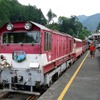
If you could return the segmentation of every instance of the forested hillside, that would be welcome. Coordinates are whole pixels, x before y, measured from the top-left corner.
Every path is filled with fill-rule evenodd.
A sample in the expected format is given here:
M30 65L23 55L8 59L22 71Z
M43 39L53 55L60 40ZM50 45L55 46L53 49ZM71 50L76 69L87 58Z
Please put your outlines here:
M90 16L86 16L82 15L81 16L77 16L80 22L90 30L93 31L95 31L97 27L100 22L100 13L95 14Z
M39 9L35 6L27 5L29 6L22 5L16 0L0 0L0 27L5 23L11 21L26 21L31 20L39 23L45 25L46 24L46 20L41 10L42 9Z

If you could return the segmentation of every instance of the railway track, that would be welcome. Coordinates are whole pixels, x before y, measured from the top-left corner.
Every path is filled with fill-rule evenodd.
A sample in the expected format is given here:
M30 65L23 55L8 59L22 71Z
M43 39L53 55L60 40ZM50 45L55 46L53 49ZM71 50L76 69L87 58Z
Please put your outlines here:
M37 100L38 98L38 96L29 94L18 93L6 92L7 93L2 93L2 97L1 95L0 100Z
M38 98L38 96L32 95L25 100L37 100Z

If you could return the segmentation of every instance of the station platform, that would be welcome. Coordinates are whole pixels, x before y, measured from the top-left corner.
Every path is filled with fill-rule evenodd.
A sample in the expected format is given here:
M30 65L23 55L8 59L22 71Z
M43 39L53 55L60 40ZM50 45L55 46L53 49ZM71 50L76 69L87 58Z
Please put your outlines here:
M90 56L89 51L88 51L79 58L65 73L50 87L38 100L100 100L100 51L98 50L96 50L95 54L95 58L92 59Z

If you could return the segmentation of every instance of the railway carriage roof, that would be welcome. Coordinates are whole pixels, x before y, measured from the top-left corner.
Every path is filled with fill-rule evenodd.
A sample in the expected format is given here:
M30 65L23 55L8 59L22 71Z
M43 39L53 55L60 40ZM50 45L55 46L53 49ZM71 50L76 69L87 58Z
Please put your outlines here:
M73 38L76 40L74 41L78 41L82 42L82 40L77 38Z
M40 24L36 23L32 21L30 22L35 25L41 29L44 30L52 31L50 29Z

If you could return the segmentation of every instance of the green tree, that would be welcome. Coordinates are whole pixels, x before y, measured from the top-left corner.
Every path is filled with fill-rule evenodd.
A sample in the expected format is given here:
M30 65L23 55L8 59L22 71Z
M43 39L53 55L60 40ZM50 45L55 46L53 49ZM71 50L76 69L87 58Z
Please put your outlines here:
M60 28L58 23L53 23L51 24L47 24L46 26L51 29L54 30L58 30L58 32Z
M52 20L53 22L53 18L57 17L57 15L51 12L53 11L50 9L47 14L48 20L48 25Z
M89 34L90 36L90 31L86 30L88 29L84 27L79 21L76 16L72 16L69 18L67 18L63 16L61 17L59 17L58 21L60 28L59 30L62 32L69 34L73 36L81 39L85 39L85 36L86 38Z
M9 0L0 0L0 27L5 23L9 21L9 13L8 9L9 5L7 5L8 1Z
M58 22L60 27L59 31L66 33L67 32L68 34L69 26L69 19L63 16L61 16L58 18Z

